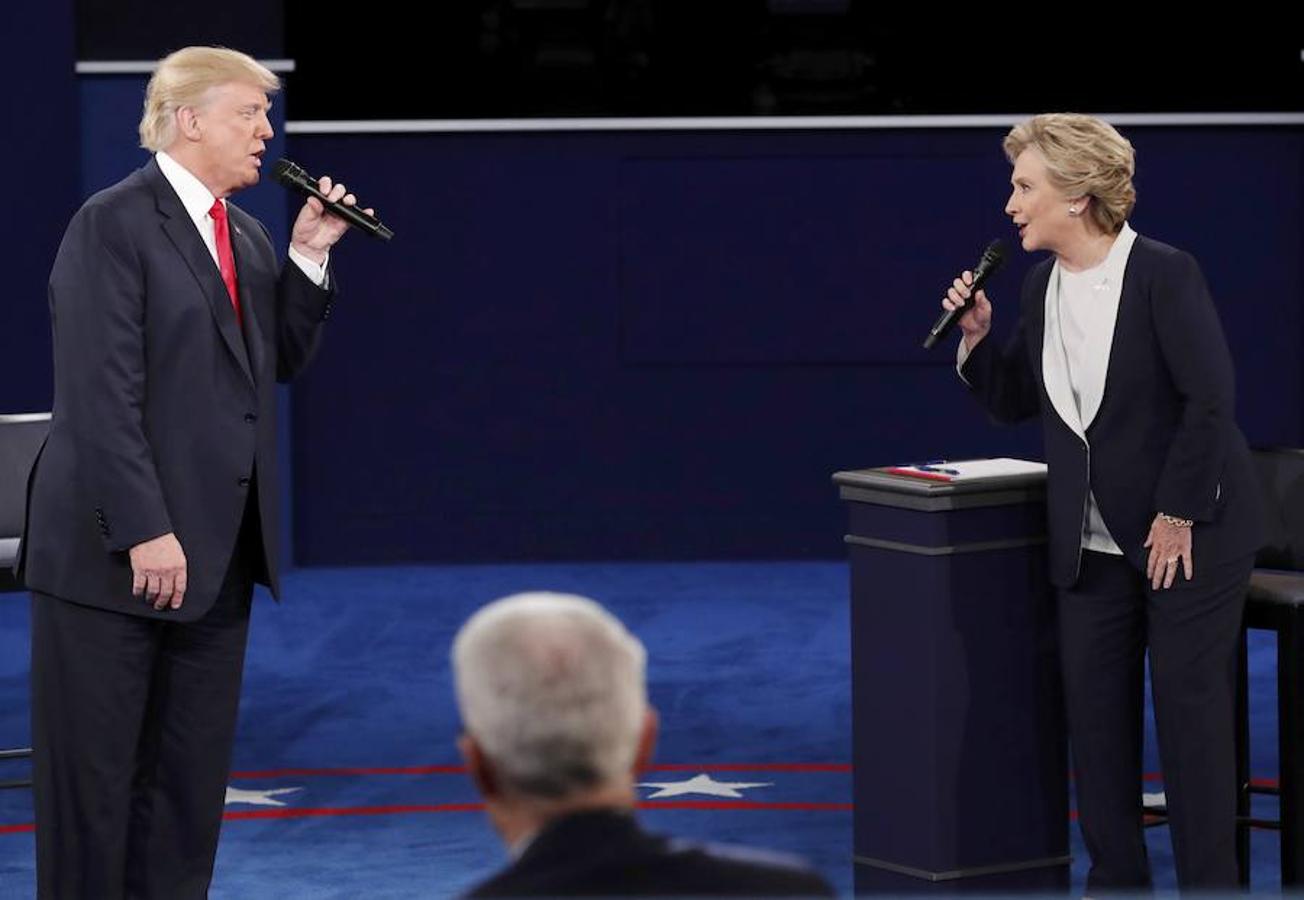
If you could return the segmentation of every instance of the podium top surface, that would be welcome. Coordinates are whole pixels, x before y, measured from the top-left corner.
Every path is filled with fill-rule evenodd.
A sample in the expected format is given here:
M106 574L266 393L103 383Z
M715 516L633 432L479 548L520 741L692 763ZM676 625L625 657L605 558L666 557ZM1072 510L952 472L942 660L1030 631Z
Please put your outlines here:
M835 472L832 477L842 499L930 511L1034 502L1044 499L1046 475L1044 466L1007 466L1012 471L1002 472L999 466L991 467L997 474L958 477L949 480L900 474L901 467L880 467Z

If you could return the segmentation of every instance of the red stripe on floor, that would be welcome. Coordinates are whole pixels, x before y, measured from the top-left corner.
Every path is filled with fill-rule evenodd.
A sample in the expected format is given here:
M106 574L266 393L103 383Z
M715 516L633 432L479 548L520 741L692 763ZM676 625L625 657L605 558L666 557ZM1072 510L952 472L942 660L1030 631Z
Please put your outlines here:
M640 809L681 809L704 810L781 810L804 811L851 811L855 806L850 803L768 802L730 801L650 801L641 801L638 805Z
M485 807L481 802L430 805L402 805L326 808L284 808L230 811L225 813L224 819L230 820L307 818L312 817L382 815L418 813L479 812ZM823 811L850 811L854 806L849 803L768 802L731 801L644 801L638 806L645 809Z
M224 820L271 819L284 819L337 816L388 815L410 813L477 812L483 811L484 807L483 803L456 803L454 804L422 805L398 805L334 808L283 808L229 811L224 814Z
M459 765L426 765L405 767L286 768L280 769L239 771L231 773L231 779L274 779L292 777L314 777L388 775L466 774L466 767ZM851 764L825 763L757 763L753 764L733 763L701 764L671 763L662 763L649 766L645 771L744 772L753 771L802 772L852 772Z
M663 763L647 766L647 771L779 771L802 772L851 772L853 768L851 764L821 763L780 763L734 764L708 764L704 765Z
M423 775L438 774L461 775L467 771L462 765L424 765L401 767L355 767L291 768L237 771L230 774L232 779L273 779L291 777L328 777L382 775ZM659 763L648 766L644 771L655 772L659 771L742 772L756 771L793 772L822 772L849 773L853 771L853 765L842 763ZM1252 785L1263 787L1278 787L1277 779L1256 778L1251 780ZM1161 783L1163 779L1160 772L1146 772L1142 777L1147 783Z
M479 812L484 808L482 802L429 805L404 805L328 808L282 808L229 811L223 815L226 820L284 819L336 816L389 815L411 813ZM448 765L405 767L329 768L297 768L234 772L232 779L272 779L290 777L412 774L465 774L465 767ZM661 801L649 800L638 803L642 809L825 811L851 811L855 806L850 803L763 802L741 801ZM851 772L852 765L831 763L667 764L651 765L646 771L732 771ZM0 825L0 834L33 833L34 824ZM1278 779L1254 778L1250 783L1257 787L1278 788ZM1159 773L1147 773L1142 777L1149 782L1163 780ZM1069 820L1076 821L1078 812L1072 810Z
M291 768L232 772L230 778L235 779L274 779L290 777L314 777L379 775L466 774L465 766L453 765L429 765L406 767L365 767L323 768Z

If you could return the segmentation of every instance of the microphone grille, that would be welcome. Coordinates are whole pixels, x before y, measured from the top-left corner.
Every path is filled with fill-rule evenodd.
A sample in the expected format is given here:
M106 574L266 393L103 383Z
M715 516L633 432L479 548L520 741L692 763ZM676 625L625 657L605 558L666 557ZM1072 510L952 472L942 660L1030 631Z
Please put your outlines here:
M306 174L303 169L287 159L281 157L273 165L271 173L274 179L284 185L291 185L303 178Z

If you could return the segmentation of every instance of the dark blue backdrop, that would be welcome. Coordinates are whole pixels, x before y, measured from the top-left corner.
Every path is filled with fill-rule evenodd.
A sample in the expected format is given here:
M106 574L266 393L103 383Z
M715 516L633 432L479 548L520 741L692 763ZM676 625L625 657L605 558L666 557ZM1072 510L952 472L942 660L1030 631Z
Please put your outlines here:
M0 169L5 175L5 214L0 216L0 265L4 270L5 286L0 315L0 413L48 410L53 393L48 311L45 303L47 276L65 224L79 201L80 186L78 176L79 128L74 49L72 0L51 0L47 3L0 4L0 33L6 36L4 52L0 54L0 83L4 83L5 137L0 142Z
M351 171L399 234L389 247L353 242L336 259L345 293L323 355L295 393L296 545L302 562L470 559L840 555L841 517L827 476L832 470L938 455L1039 453L1035 428L998 429L989 425L955 380L952 348L928 354L918 348L951 272L973 262L987 237L1010 232L1002 214L1008 175L997 130L919 132L294 137L291 147L311 170ZM1301 130L1131 128L1141 161L1136 229L1193 251L1204 265L1238 363L1240 419L1253 442L1298 444L1301 424ZM1021 276L1033 260L1020 252L992 288L1005 327Z
M341 173L399 234L389 246L351 235L334 257L342 294L318 363L294 390L291 434L297 562L309 564L435 560L841 556L841 514L828 478L833 470L945 454L1039 454L1035 427L997 429L968 400L951 370L952 348L928 354L918 348L944 285L994 235L1011 234L1001 212L1009 170L998 148L1002 130L921 131L293 136L287 148L309 171ZM1238 368L1239 416L1252 443L1301 442L1301 251L1304 241L1303 128L1125 128L1139 150L1137 230L1191 250L1201 261L1220 308ZM11 183L3 234L10 288L0 343L0 409L48 407L51 375L44 284L60 232L78 199L124 175L145 158L134 146L144 76L74 77L70 9L60 3L5 11L22 17L5 60L18 127L2 151ZM283 237L288 205L281 190L265 183L238 198ZM1000 326L1008 327L1018 281L1032 260L1018 252L993 286Z

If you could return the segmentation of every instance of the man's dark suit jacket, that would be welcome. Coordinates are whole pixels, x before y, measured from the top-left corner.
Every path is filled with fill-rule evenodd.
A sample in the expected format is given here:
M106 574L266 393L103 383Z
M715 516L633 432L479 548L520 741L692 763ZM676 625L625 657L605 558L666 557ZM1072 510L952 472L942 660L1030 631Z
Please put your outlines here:
M524 896L718 896L834 896L831 887L821 876L784 856L742 849L690 844L643 832L632 813L611 810L577 813L550 823L531 841L517 861L470 892L472 897Z
M315 286L293 262L281 265L266 229L257 220L228 203L244 327L242 332L216 264L183 205L153 159L124 180L90 198L69 224L48 285L55 359L54 407L50 433L30 478L28 523L17 565L29 589L90 606L181 621L197 620L213 603L233 554L250 491L256 488L267 583L277 591L278 500L275 382L291 378L311 357L334 294ZM132 573L127 551L136 544L174 531L187 560L188 586L182 609L158 613L131 593Z
M1199 266L1190 254L1138 235L1128 258L1101 406L1086 432L1089 448L1057 414L1046 392L1043 369L1044 300L1054 258L1045 260L1030 272L1023 286L1019 327L1004 351L988 338L978 344L962 366L962 375L995 419L1014 422L1041 412L1047 464L1050 574L1055 585L1068 588L1077 580L1088 489L1093 491L1103 520L1128 561L1144 572L1148 551L1143 546L1156 512L1193 520L1193 557L1198 578L1202 568L1256 552L1261 540L1261 502L1246 443L1234 420L1234 378L1230 353Z

